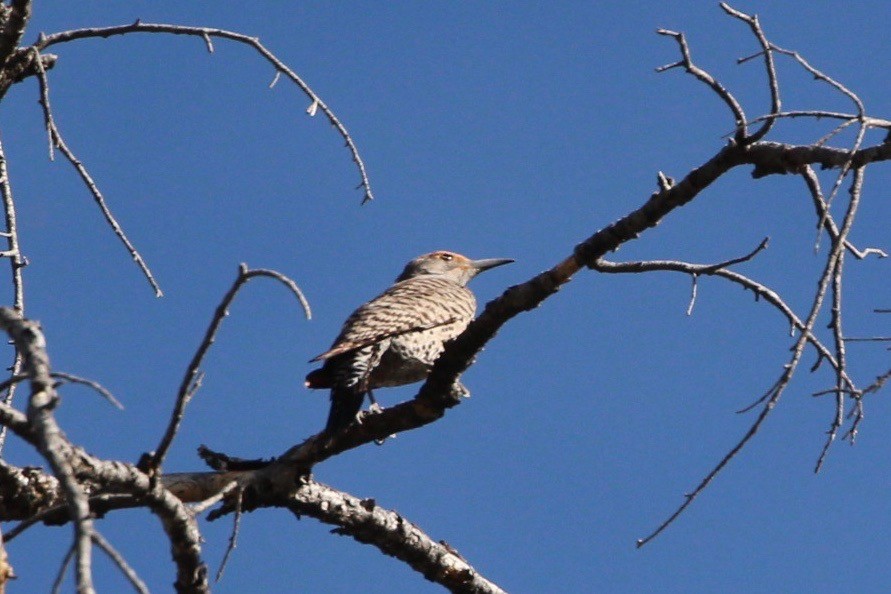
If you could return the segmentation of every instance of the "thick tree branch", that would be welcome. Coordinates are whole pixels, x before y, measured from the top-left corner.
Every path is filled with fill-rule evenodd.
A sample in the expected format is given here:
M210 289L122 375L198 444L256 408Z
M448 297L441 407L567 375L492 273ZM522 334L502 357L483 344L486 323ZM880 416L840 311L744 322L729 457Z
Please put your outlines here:
M2 30L0 30L0 70L4 69L22 37L31 15L31 0L13 0L10 5L0 4L0 23L2 23Z
M335 533L347 535L362 543L374 545L383 552L406 563L429 580L444 586L454 593L471 594L504 594L502 589L482 576L453 548L443 541L436 542L415 525L396 512L379 507L373 499L361 499L344 492L311 480L304 480L293 493L286 504L289 509L299 516L308 515L323 522L336 525Z
M66 454L67 439L56 422L52 411L58 405L58 398L51 378L49 361L44 337L37 323L23 319L20 313L11 308L0 308L0 327L11 337L24 360L24 369L31 379L31 393L27 412L28 422L36 438L37 447L52 469L53 473L60 482L75 530L76 568L76 581L79 594L89 594L93 592L91 558L93 525L85 492L74 476L74 470Z
M99 460L72 445L56 423L52 411L58 403L42 333L37 323L23 319L19 313L10 308L0 308L0 327L9 334L23 355L25 371L31 379L31 396L27 413L28 431L23 428L14 409L5 408L5 419L14 430L33 443L47 460L56 478L68 509L68 518L74 522L77 584L78 592L93 592L91 573L91 550L93 526L87 492L98 490L138 495L159 518L170 539L172 554L177 566L177 591L182 594L202 594L208 591L205 567L200 557L200 535L192 515L179 499L134 467L120 462Z
M19 468L0 460L0 513L0 521L23 520L30 518L47 509L65 505L58 479L38 468L31 467Z

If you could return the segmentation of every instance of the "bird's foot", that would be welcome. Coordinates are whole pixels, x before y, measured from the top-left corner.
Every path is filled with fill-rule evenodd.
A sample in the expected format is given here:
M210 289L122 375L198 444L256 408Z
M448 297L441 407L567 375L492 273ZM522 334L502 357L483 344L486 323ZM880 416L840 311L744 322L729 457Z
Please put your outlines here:
M360 418L360 423L362 420L362 418L372 415L379 414L384 410L376 401L372 401L372 402L367 411L362 414ZM389 436L384 438L375 439L374 442L377 445L383 445L387 439L395 438L396 437L395 433Z

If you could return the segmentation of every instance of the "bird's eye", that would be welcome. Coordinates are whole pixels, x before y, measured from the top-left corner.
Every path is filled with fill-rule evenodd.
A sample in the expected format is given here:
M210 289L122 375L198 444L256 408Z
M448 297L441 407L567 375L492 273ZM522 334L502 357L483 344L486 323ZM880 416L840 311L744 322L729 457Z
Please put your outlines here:
M442 253L441 255L440 253L440 258L444 261L450 261L453 259L453 255L449 253Z

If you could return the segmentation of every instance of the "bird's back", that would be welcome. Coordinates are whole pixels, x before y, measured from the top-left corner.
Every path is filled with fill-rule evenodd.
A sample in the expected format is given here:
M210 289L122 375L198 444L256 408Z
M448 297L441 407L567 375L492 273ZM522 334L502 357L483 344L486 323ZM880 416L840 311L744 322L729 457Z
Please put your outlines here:
M330 349L312 360L324 360L389 339L403 337L399 342L406 342L405 335L413 335L422 340L444 341L453 338L462 331L473 317L476 307L476 301L472 292L447 278L434 275L427 275L412 278L396 283L379 296L358 308L346 321Z

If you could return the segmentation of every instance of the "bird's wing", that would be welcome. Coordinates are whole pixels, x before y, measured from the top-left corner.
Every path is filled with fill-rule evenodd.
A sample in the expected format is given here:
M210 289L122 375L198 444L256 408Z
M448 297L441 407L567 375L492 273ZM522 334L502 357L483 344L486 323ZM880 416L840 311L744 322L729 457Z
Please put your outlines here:
M459 321L472 319L475 309L475 300L469 290L448 280L431 276L412 278L394 285L378 297L358 308L346 321L339 335L329 350L315 357L311 361L320 361L403 334L430 329Z

